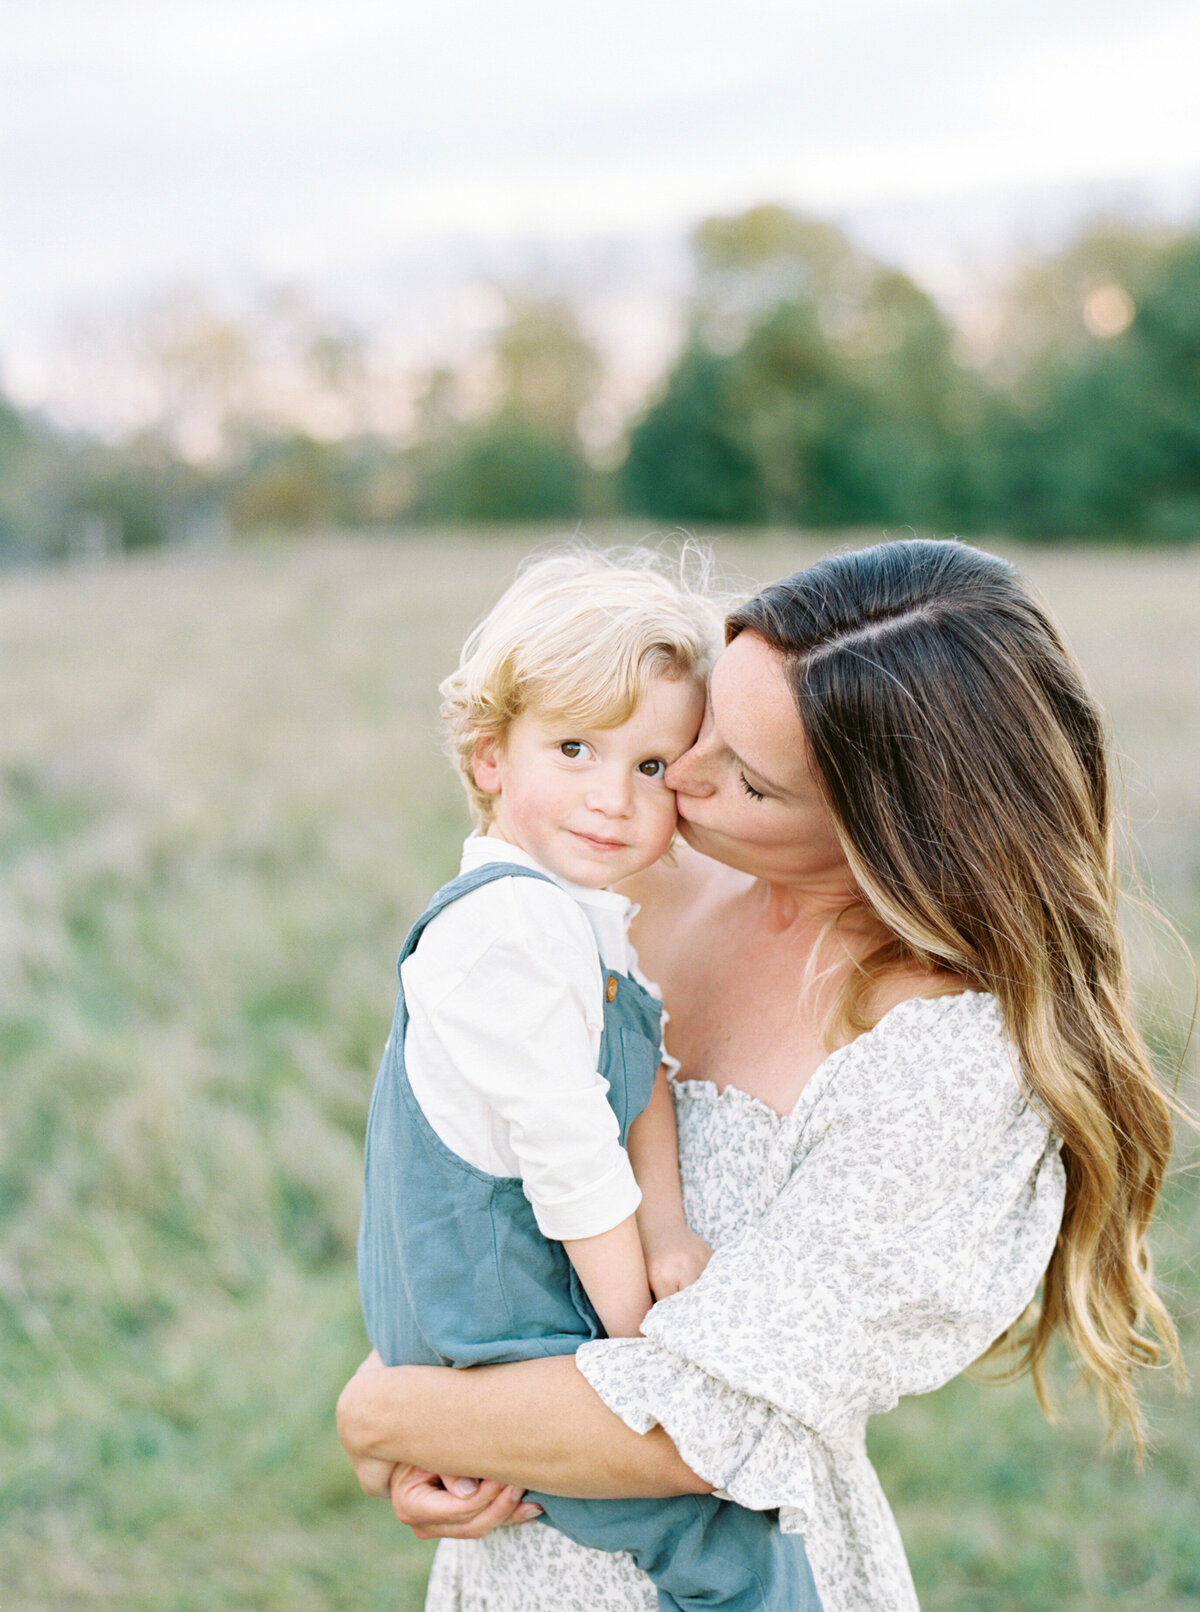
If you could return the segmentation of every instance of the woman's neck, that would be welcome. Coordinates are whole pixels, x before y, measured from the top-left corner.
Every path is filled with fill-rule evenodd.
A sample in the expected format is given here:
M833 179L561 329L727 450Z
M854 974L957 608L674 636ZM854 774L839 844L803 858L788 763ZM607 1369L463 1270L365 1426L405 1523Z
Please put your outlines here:
M747 887L745 898L749 909L758 911L768 932L781 935L790 932L811 944L814 937L836 925L841 941L856 949L860 943L868 950L888 938L888 933L861 900L854 886L841 879L821 881L778 883L758 878Z

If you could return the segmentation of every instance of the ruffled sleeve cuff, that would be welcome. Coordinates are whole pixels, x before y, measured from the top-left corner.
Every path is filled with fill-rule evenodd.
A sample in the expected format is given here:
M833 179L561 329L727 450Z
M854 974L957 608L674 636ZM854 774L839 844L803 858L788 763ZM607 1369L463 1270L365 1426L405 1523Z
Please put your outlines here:
M575 1356L578 1368L606 1406L636 1433L643 1434L658 1424L666 1431L685 1463L723 1496L751 1510L789 1509L789 1530L802 1530L812 1510L814 1490L814 1434L771 1404L723 1385L695 1365L646 1339L611 1339L582 1344Z

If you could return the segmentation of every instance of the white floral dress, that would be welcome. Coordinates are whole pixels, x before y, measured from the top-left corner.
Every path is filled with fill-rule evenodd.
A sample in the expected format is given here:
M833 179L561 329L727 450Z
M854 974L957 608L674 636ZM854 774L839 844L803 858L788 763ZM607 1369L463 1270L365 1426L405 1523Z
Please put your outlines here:
M754 1509L780 1508L783 1529L803 1533L825 1612L911 1612L917 1604L900 1537L864 1447L867 1417L892 1408L900 1395L932 1391L965 1368L1026 1309L1053 1250L1063 1207L1064 1175L1056 1139L1021 1094L995 1000L978 992L901 1002L870 1031L823 1062L786 1118L739 1090L689 1080L674 1087L688 1221L715 1249L699 1282L654 1306L640 1339L608 1340L582 1346L578 1366L608 1406L639 1433L661 1422L689 1466L729 1497ZM628 1558L580 1548L541 1523L497 1530L481 1541L444 1541L435 1559L425 1612L655 1612L656 1592Z

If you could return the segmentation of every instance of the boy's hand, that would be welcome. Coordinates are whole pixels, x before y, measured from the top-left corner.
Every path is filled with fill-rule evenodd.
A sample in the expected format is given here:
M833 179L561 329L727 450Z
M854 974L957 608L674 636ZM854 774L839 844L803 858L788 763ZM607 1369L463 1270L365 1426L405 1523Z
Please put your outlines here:
M711 1256L711 1246L681 1220L648 1235L643 1231L643 1239L648 1279L655 1300L662 1299L692 1284L700 1275Z

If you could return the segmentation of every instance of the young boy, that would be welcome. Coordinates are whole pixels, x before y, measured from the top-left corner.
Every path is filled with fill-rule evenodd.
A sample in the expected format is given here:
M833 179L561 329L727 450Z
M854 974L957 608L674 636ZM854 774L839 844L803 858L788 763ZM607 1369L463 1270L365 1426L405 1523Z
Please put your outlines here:
M588 1338L636 1335L650 1302L695 1280L709 1255L683 1218L672 1104L662 1065L662 1003L639 975L627 934L631 905L608 886L655 863L669 847L677 819L665 769L694 742L704 709L704 681L716 643L711 607L657 570L591 553L565 553L528 567L466 643L459 669L443 684L444 714L479 830L465 842L461 873L437 894L408 937L399 962L400 993L368 1120L359 1277L368 1334L384 1363L466 1366L572 1352ZM629 1552L657 1584L660 1608L788 1609L815 1603L802 1546L762 1516L707 1496L661 1501L584 1501L537 1495L547 1521L583 1545Z

